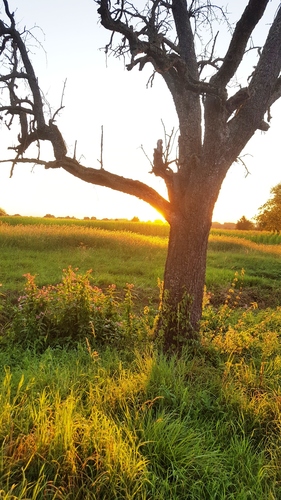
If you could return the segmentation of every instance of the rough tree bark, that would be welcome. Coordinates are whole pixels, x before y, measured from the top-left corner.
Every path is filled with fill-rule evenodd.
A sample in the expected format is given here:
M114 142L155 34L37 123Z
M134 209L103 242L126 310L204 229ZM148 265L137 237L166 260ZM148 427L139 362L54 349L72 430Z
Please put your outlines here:
M163 151L162 141L158 140L154 153L152 172L163 179L167 188L167 200L146 184L113 174L103 169L86 168L75 159L68 157L61 132L54 123L55 115L46 123L41 96L36 77L21 36L15 26L14 16L10 13L7 0L3 0L8 24L0 20L1 55L8 51L11 63L10 72L0 77L0 81L9 93L10 104L0 107L0 112L9 114L12 120L16 114L20 119L19 145L15 149L16 155L12 163L31 162L44 165L47 169L60 167L84 181L104 186L139 197L162 213L171 226L164 278L164 291L159 325L165 349L180 349L186 339L196 339L198 323L201 317L208 239L214 206L227 171L239 155L249 140L258 129L266 131L270 125L263 119L269 107L281 96L281 6L277 8L263 48L257 48L259 59L254 69L250 68L247 84L228 97L229 83L235 75L246 53L252 32L263 16L269 0L249 0L241 17L236 25L226 52L219 57L215 57L216 36L211 50L205 50L203 58L198 52L196 41L202 21L211 25L217 13L224 16L222 9L213 5L207 0L155 0L144 3L141 11L138 2L100 0L96 1L102 27L120 36L120 42L114 47L112 36L106 49L129 55L131 59L127 66L129 71L136 67L140 70L148 63L162 76L171 94L178 115L179 125L178 157L172 167ZM45 139L52 142L55 160L47 162L40 158L28 158L23 156L31 143ZM16 82L23 78L29 85L31 95L27 98L20 98ZM203 72L206 67L212 69L212 75L208 80Z

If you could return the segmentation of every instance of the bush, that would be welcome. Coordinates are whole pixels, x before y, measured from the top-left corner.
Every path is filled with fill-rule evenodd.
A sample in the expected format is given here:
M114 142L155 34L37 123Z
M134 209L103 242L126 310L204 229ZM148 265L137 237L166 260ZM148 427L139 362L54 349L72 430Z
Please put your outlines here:
M143 340L150 328L150 317L148 307L142 317L133 314L132 285L127 285L123 301L117 301L115 285L110 285L105 292L90 283L91 270L82 275L78 273L70 267L63 272L62 282L54 286L49 285L39 289L35 282L35 277L29 274L25 275L27 280L24 294L18 300L9 334L9 338L25 347L33 346L37 349L42 347L75 344L87 338L90 343L102 345L107 344L115 345L119 347L129 347L137 340Z

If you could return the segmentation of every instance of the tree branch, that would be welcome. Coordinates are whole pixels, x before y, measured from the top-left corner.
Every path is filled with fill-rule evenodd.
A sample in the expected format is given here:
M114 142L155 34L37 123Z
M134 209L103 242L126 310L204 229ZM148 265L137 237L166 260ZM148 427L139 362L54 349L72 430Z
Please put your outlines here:
M4 112L5 111L13 115L19 115L22 113L34 115L34 113L32 109L21 107L23 106L0 106L0 112Z
M5 28L4 23L0 20L0 35L2 35L3 31L10 34L16 47L20 52L21 56L26 72L27 77L34 101L34 114L39 127L45 127L45 121L43 111L43 105L40 90L38 84L37 78L34 71L33 67L29 58L27 50L23 41L20 35L17 30L12 27L10 28Z
M190 16L187 9L187 5L186 0L172 0L172 10L174 19L179 42L179 52L181 57L187 65L189 74L193 79L198 79L198 69L195 51L194 42L194 38L191 27L190 20Z
M6 82L12 79L19 78L28 79L28 75L26 73L22 72L13 72L13 73L6 75L1 75L0 78L0 82Z
M264 125L262 123L264 115L269 107L281 94L281 79L280 75L281 67L281 6L280 6L270 29L257 65L248 88L249 97L239 111L239 112L231 121L230 125L232 130L242 126L245 130L245 138L262 125L262 130L265 130Z
M210 83L224 87L226 86L237 70L242 60L249 39L251 34L263 15L269 0L250 0L240 19L237 23L222 65L215 75L211 78Z
M233 112L239 110L240 107L245 104L245 103L250 97L250 95L248 87L244 87L240 89L232 96L226 101L226 106L227 114L226 119L227 119L231 116Z
M54 168L61 167L68 172L82 180L89 183L106 187L119 191L123 193L135 196L148 203L162 214L168 222L171 216L171 210L170 203L160 195L154 189L139 181L126 178L109 172L103 169L86 168L71 158L66 157L61 161L50 162L46 164L46 168Z
M120 19L114 20L110 13L108 0L100 0L100 6L98 12L101 18L101 23L103 27L113 32L117 32L125 36L129 43L131 53L133 57L139 53L145 52L147 48L147 42L141 42L138 37L137 33L130 27L124 23Z
M281 96L281 76L278 76L280 77L276 80L276 84L271 95L268 105L268 107L272 106L272 104L278 100Z
M36 158L23 158L0 160L0 163L12 162L13 164L18 163L31 163L45 166L46 169L54 168L62 168L72 175L88 183L105 187L121 192L125 194L132 195L148 203L164 216L167 221L169 221L171 216L171 207L169 201L164 198L156 191L152 188L141 182L136 180L126 178L112 173L103 169L99 169L89 168L82 165L75 159L66 156L62 160L46 161Z

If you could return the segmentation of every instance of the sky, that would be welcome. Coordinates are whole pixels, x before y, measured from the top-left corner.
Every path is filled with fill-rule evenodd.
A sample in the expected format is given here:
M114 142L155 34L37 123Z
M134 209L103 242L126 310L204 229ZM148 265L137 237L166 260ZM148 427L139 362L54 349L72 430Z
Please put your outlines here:
M104 168L114 173L140 180L152 186L165 196L163 181L149 173L151 167L143 151L151 158L158 139L163 137L163 122L167 132L177 128L177 120L171 96L160 76L156 75L152 88L146 86L153 69L147 65L141 73L136 69L128 73L122 59L106 58L102 48L108 43L110 34L98 24L97 5L92 0L10 0L10 10L14 12L20 27L30 29L29 44L31 58L44 96L53 113L60 107L63 89L65 84L63 99L64 108L58 115L57 124L62 132L68 148L68 154L72 157L76 143L76 156L84 166L99 168L101 126L104 132L104 145L103 154ZM162 218L155 210L137 198L80 181L61 169L46 170L41 166L17 165L10 179L10 164L1 163L0 168L0 206L9 214L39 216L43 215L108 218L131 218L136 216L143 220L153 220ZM256 215L260 206L266 202L270 195L270 189L281 181L281 158L279 152L281 117L281 101L272 106L271 127L267 133L258 130L241 154L248 170L240 162L233 164L224 181L213 215L213 221L224 222L237 222L243 215L250 219ZM271 0L263 25L252 35L255 46L263 42L280 0ZM8 131L3 121L0 130L0 159L11 158L11 152L7 148L16 144L18 136ZM231 16L236 20L245 5L245 0L228 0L227 5ZM257 60L253 50L238 80L241 85ZM52 159L52 153L48 145L43 144L41 151L42 159ZM227 47L227 33L220 27L220 43ZM219 0L216 4L223 5L227 3Z

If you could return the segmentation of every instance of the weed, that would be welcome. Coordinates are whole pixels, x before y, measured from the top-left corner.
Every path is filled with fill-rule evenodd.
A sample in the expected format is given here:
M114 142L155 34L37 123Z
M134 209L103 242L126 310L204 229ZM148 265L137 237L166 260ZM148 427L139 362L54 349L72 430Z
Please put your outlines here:
M89 344L126 346L133 345L134 341L144 339L142 324L141 316L134 315L132 309L131 285L127 285L123 302L116 299L116 287L112 285L104 292L99 288L91 284L91 270L82 275L70 267L64 271L61 283L40 288L36 284L34 276L27 274L24 294L18 298L18 303L14 308L14 317L7 335L15 342L20 344L24 347L31 347L41 350L49 346L54 346L76 344L87 338ZM147 324L148 309L146 307L145 323Z

